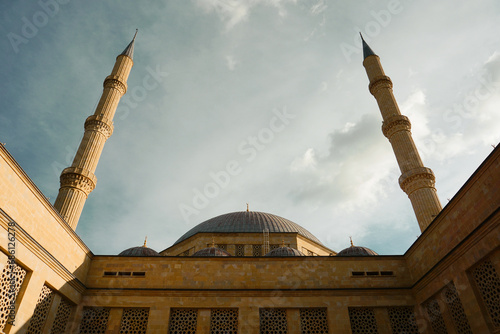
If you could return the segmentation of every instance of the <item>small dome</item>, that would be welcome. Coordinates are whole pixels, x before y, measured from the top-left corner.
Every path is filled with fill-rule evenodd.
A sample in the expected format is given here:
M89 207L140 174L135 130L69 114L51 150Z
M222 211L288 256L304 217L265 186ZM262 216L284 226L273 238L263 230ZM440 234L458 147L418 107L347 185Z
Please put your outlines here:
M196 252L191 256L195 257L197 256L202 257L223 257L232 256L228 252L219 248L215 247L209 247L200 250Z
M352 245L336 254L338 255L336 256L371 256L378 255L376 252L366 247L356 246Z
M133 247L125 250L118 254L120 256L146 256L144 257L151 256L161 256L159 253L152 249L144 246L136 246L138 247Z
M301 256L305 256L303 253L296 249L291 247L283 246L284 247L275 248L265 255L267 257L282 257Z

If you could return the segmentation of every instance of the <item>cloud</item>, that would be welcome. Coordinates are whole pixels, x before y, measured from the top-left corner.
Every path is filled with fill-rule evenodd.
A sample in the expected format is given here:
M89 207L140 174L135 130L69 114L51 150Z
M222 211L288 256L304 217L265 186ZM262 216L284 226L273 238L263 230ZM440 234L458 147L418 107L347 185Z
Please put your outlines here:
M469 80L473 83L471 89L457 96L450 106L444 110L436 109L432 106L426 104L425 97L422 91L416 91L407 101L402 110L410 117L411 123L419 126L412 126L412 132L418 149L424 159L434 159L441 161L457 156L472 154L479 146L496 145L500 138L500 124L495 121L500 107L500 53L494 52ZM432 126L428 126L429 122L433 122Z
M236 61L232 55L228 55L224 58L226 58L227 66L229 70L233 71L238 63L240 62Z
M196 0L197 5L208 13L216 13L219 17L221 21L225 22L226 26L226 30L230 30L238 24L247 20L252 9L253 8L259 5L265 5L274 7L278 9L278 15L282 17L286 16L286 11L284 7L284 3L296 3L296 0L240 0L242 1L234 0Z
M320 14L321 13L325 10L326 10L328 6L326 5L324 0L319 0L319 1L311 6L310 10L311 14L316 15Z
M289 166L290 173L295 177L300 188L294 195L297 201L320 203L326 202L347 209L353 209L360 205L364 205L369 202L376 202L378 197L384 190L381 184L386 182L387 177L395 178L391 175L394 169L394 160L390 155L387 142L380 132L380 115L365 114L356 123L348 122L340 129L333 131L329 136L329 150L323 154L310 147L301 157L296 158Z

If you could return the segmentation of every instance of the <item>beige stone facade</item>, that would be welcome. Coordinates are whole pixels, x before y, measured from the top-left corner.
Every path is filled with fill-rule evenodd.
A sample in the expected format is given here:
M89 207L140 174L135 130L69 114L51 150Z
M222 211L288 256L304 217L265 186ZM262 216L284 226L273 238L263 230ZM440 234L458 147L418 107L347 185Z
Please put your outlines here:
M212 232L198 233L165 249L159 256L98 256L91 252L61 215L33 183L4 147L0 145L0 267L1 273L0 329L7 333L316 333L500 333L500 319L500 149L496 148L445 207L435 215L412 246L401 256L337 256L336 252L297 232L277 232L269 234L269 247L288 246L299 250L307 256L268 257L254 253L258 245L264 247L262 233L232 233ZM192 257L196 251L209 247L213 243L233 256L208 257ZM392 94L387 90L377 98L383 112L397 108ZM374 71L380 71L378 57L371 55L365 66L375 66ZM132 66L125 56L119 56L117 63L125 61Z

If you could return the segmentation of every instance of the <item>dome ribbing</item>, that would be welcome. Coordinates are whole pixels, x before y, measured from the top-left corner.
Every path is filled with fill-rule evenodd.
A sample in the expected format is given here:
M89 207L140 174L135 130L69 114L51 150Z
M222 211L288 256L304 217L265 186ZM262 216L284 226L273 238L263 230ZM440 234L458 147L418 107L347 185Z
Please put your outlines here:
M225 214L210 219L197 225L187 232L176 241L174 245L183 241L198 233L262 233L266 228L271 233L296 233L318 244L323 245L314 235L299 225L287 219L274 215L266 213L251 211L244 211Z

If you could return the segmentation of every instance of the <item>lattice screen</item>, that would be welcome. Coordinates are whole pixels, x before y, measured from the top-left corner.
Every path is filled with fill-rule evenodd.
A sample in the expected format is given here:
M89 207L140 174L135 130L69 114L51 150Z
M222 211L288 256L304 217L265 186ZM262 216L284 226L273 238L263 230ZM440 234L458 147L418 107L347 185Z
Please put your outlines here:
M61 299L61 301L59 305L57 310L55 319L50 333L53 334L62 334L66 333L66 328L68 321L69 318L73 310L74 306L64 299Z
M106 330L110 312L110 308L92 307L85 307L83 310L83 317L80 328L80 334L104 334Z
M198 313L196 309L172 309L170 315L169 334L195 334L196 330L197 320L197 313Z
M16 299L22 284L26 275L26 270L25 270L16 264L11 265L7 264L4 268L1 275L0 282L0 332L4 328L8 320L9 313L11 309L9 307ZM12 294L11 288L15 288Z
M418 327L415 320L414 307L389 307L388 310L389 317L392 330L393 333L418 334Z
M33 314L30 320L30 324L26 332L28 334L36 334L41 333L46 320L49 313L50 309L55 293L52 289L45 285L42 288L42 289L38 300Z
M442 313L442 311L437 300L434 299L424 304L424 307L427 311L428 315L431 325L432 331L433 329L434 334L448 334Z
M227 244L218 244L216 247L220 249L228 251L227 250Z
M128 308L124 309L121 321L120 330L120 334L146 334L147 326L148 325L149 309L145 308Z
M459 334L472 334L471 330L460 299L458 293L454 284L450 283L444 288L443 293L444 298L446 303L448 304L448 308L451 314L456 329Z
M260 334L287 334L287 322L286 309L274 309L268 308L270 309L260 309Z
M256 257L258 256L262 256L262 245L252 245L252 255Z
M356 308L349 308L349 313L351 328L353 334L369 334L367 333L373 334L378 333L377 325L373 308L358 307Z
M238 324L238 309L211 309L210 330L210 334L237 334Z
M324 308L311 308L307 309L300 309L300 326L302 334L328 334L327 314L327 310Z
M273 250L281 247L281 245L279 244L271 244L270 246L270 250Z
M499 276L490 260L484 261L472 271L472 275L486 307L495 327L500 327L500 280Z
M238 256L243 256L245 255L244 250L244 245L240 244L236 244L235 247L235 255Z

